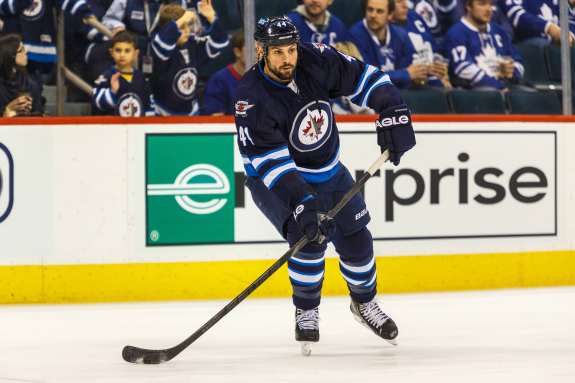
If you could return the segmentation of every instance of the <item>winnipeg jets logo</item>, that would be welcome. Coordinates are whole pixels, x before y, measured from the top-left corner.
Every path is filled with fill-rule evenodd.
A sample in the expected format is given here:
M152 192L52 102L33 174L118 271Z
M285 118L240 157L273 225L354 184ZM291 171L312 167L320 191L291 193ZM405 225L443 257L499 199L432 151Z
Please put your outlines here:
M193 98L196 89L197 81L197 76L195 72L192 68L184 68L178 72L174 78L173 83L173 89L176 94L182 98L187 100Z
M429 2L425 1L421 1L415 5L415 12L421 16L424 20L430 29L437 27L438 21L437 15L434 8Z
M36 19L40 17L43 13L44 9L44 5L43 0L33 0L31 4L28 8L23 11L23 16L29 19Z
M247 111L255 106L256 105L250 104L246 101L240 100L235 103L235 115L241 117L246 117L247 115Z
M118 114L123 117L138 117L142 116L142 103L140 99L136 94L132 93L128 93L123 95L118 104Z
M332 124L333 117L330 105L324 101L313 101L300 109L293 122L289 138L292 146L297 150L301 152L306 152L315 150L321 147L330 137L333 129Z

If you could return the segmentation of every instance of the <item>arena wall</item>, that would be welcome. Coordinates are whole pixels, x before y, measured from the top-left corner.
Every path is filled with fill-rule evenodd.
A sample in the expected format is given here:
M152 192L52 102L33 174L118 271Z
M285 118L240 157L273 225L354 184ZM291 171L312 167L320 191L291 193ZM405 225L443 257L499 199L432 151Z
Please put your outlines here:
M242 162L236 144L232 118L155 118L141 119L87 118L75 118L0 120L0 303L49 303L233 298L288 248L256 208L243 184ZM562 117L492 116L416 116L417 147L403 158L400 168L387 165L366 185L365 194L372 220L369 226L375 238L379 291L385 293L575 285L575 119ZM378 156L372 117L338 117L341 134L342 160L354 175L360 175ZM325 295L347 294L334 251L330 248L324 287ZM290 289L285 266L253 294L260 297L290 296Z

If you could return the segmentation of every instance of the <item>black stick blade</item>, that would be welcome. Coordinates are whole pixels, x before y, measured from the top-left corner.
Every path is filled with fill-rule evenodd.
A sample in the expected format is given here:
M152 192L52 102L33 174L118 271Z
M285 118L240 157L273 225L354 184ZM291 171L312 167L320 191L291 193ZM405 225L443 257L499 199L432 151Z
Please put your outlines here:
M142 364L159 364L170 360L171 359L168 354L165 350L152 350L144 349L132 346L125 346L122 352L122 356L124 360L131 363Z

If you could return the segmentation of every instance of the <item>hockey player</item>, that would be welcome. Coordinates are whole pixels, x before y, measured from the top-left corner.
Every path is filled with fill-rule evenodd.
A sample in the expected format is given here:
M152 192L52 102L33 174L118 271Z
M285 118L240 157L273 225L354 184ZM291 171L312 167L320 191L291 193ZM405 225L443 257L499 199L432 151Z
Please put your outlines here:
M296 26L300 34L301 41L312 43L321 43L333 46L339 42L347 42L352 40L344 23L336 16L330 13L327 8L333 3L333 0L303 0L303 4L298 6L295 10L288 13L288 16Z
M515 40L519 42L526 41L535 45L542 46L547 45L551 42L559 42L561 37L561 33L559 25L559 2L555 0L508 0L500 2L500 6L514 29L515 36ZM572 47L575 39L575 0L569 0L571 7L569 19L569 43Z
M447 62L439 52L439 48L432 34L424 20L415 11L408 8L407 0L396 0L394 11L391 16L391 19L394 24L403 28L406 32L415 50L413 58L413 63L418 64L424 64L428 66L428 84L432 86L452 88L448 78L448 67Z
M127 117L154 116L154 108L150 85L142 73L135 67L138 55L137 41L134 35L127 31L121 31L115 35L111 43L110 54L116 64L97 78L92 94L93 115L113 115Z
M365 62L375 66L389 74L392 81L398 88L406 88L412 85L426 85L428 76L428 64L415 62L416 51L407 34L403 29L389 22L390 16L394 10L394 0L366 0L365 5L365 15L364 19L354 24L349 31Z
M204 93L204 101L202 109L202 114L207 115L233 115L234 109L233 101L238 83L245 71L244 54L244 38L243 31L241 30L233 34L231 41L232 50L235 58L235 61L212 75L206 85Z
M240 81L235 102L235 118L239 149L243 157L247 178L246 183L256 204L291 246L304 235L311 241L288 261L288 267L295 308L295 338L304 344L303 353L309 355L308 342L319 342L318 310L324 273L324 255L328 241L321 241L324 236L333 243L340 257L340 269L348 285L351 297L351 310L355 317L385 340L395 344L398 333L397 324L381 309L376 300L376 272L372 237L366 226L370 217L362 197L357 194L333 220L323 218L320 214L332 208L353 184L352 176L339 159L339 136L329 99L347 95L356 104L370 107L379 113L377 136L381 149L390 149L392 163L399 164L401 156L416 144L409 111L387 75L377 69L326 45L301 43L296 26L286 17L261 18L257 24L255 36L260 61L249 70Z
M451 28L445 38L445 50L450 58L449 69L453 84L471 88L505 89L522 78L524 72L521 57L513 46L509 37L501 27L491 21L493 12L491 0L465 0L466 14L460 21Z
M211 0L203 0L198 3L199 12L212 25L206 35L200 36L192 35L190 25L196 18L195 13L184 10L181 6L174 4L167 5L162 8L157 25L158 32L154 34L151 44L153 55L152 87L158 114L163 115L195 115L199 113L199 107L197 99L198 66L220 54L219 50L225 47L229 44L228 36L221 28L214 9Z

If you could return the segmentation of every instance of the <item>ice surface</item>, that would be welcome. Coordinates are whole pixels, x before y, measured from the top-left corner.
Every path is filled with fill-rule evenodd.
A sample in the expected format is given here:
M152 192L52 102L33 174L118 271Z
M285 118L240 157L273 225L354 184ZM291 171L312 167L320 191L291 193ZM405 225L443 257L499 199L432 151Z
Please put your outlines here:
M247 299L190 347L172 361L161 365L134 365L122 361L121 350L125 344L151 348L167 348L178 343L194 331L226 303L221 301L201 301L166 303L75 305L18 305L0 306L0 383L88 383L103 382L136 383L158 382L167 383L250 382L346 383L457 382L505 383L512 382L575 382L575 288L507 290L480 292L395 295L379 296L385 310L393 317L400 329L399 346L393 347L353 320L347 298L324 298L320 310L321 341L314 345L311 357L302 357L298 343L294 341L293 308L289 299Z

